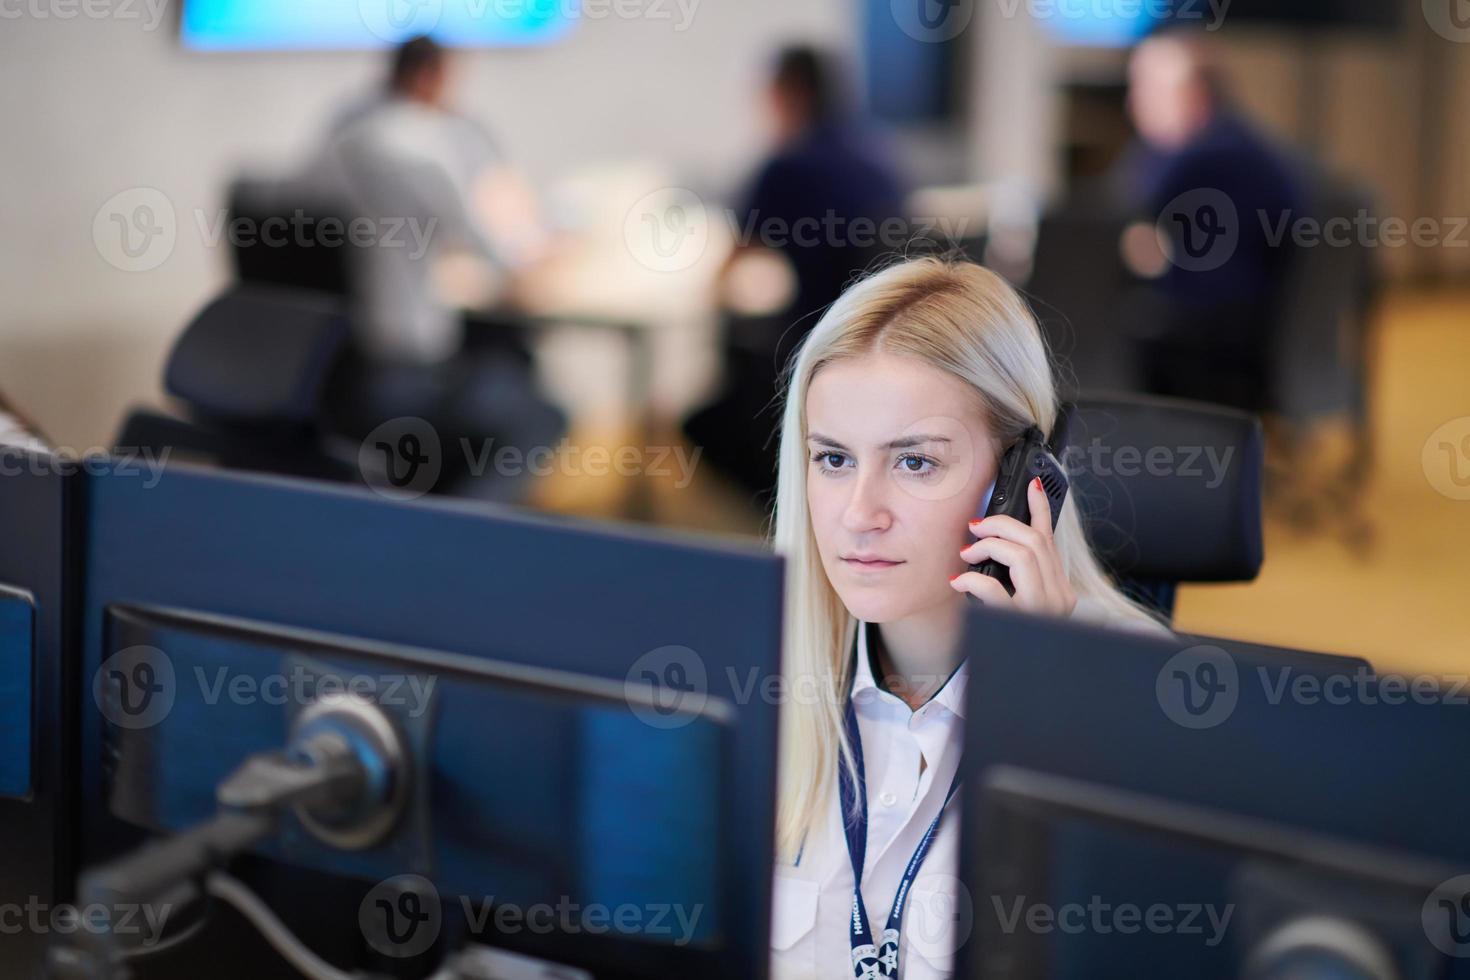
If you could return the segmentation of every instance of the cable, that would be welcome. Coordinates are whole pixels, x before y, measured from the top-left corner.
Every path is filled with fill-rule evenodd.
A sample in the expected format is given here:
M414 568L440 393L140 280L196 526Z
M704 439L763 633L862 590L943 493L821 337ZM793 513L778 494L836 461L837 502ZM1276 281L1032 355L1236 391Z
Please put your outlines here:
M206 880L206 889L208 893L230 904L256 928L273 948L304 976L312 980L361 980L361 974L350 974L339 970L320 958L301 942L254 892L236 878L224 872L210 873Z
M162 939L149 946L130 947L121 951L119 955L125 959L141 958L170 950L194 938L206 926L209 916L209 910L205 909L196 921L173 935Z

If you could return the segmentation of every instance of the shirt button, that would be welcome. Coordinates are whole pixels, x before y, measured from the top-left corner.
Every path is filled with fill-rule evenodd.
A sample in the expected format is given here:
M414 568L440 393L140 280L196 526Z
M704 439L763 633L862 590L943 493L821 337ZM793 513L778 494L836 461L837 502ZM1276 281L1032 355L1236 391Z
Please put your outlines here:
M880 794L879 801L885 807L891 807L895 805L896 801L896 797L892 793L887 792Z

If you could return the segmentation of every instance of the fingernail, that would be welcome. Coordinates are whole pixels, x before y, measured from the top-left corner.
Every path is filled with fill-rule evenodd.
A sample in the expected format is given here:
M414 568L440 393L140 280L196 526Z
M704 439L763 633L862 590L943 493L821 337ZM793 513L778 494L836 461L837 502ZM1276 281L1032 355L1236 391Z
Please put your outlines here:
M957 580L960 576L958 573L957 575L951 576L949 581L952 583ZM959 573L962 574L964 573Z
M1041 481L1039 477L1033 479L1033 483L1039 490L1042 485Z
M979 525L983 523L983 519L975 519L970 521L969 520L969 525L973 527Z

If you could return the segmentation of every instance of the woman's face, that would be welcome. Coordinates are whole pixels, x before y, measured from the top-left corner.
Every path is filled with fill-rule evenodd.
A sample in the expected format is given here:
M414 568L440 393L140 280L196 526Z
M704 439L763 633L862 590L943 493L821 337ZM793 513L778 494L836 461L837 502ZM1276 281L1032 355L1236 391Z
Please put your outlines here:
M996 474L999 450L985 423L977 394L964 382L915 358L878 352L825 364L811 381L806 402L808 466L807 497L816 542L827 576L849 611L861 620L883 624L964 599L949 586L950 578L969 569L958 553L975 540L967 529Z

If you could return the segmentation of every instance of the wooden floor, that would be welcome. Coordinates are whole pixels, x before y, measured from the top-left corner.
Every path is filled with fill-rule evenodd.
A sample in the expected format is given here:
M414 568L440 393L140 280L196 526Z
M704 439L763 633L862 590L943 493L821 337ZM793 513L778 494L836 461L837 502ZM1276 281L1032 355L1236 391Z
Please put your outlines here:
M1391 294L1382 305L1372 354L1371 461L1353 473L1354 442L1346 426L1330 418L1314 427L1290 470L1282 453L1273 450L1268 468L1265 568L1254 583L1189 587L1180 590L1176 624L1182 630L1294 647L1367 656L1380 670L1470 674L1470 292L1405 292ZM645 479L642 517L663 525L745 535L763 534L766 517L699 464L685 487L672 475ZM633 487L628 479L581 476L556 476L542 482L537 505L556 512L603 517L625 516ZM618 445L619 433L594 431L584 425L573 430L574 443ZM667 445L678 440L666 435L644 441ZM1350 493L1353 475L1361 475L1361 492Z

